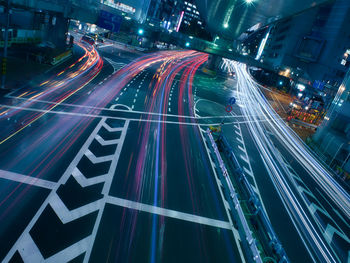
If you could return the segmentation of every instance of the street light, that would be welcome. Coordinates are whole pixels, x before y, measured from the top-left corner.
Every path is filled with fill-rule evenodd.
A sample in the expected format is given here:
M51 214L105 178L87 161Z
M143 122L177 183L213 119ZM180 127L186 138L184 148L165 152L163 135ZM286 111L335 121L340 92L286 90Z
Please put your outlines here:
M185 44L186 47L189 47L190 45L189 41L188 43L187 41Z
M138 32L139 35L143 35L144 34L144 30L143 29L139 29Z
M228 28L229 27L228 23L226 23L222 26L225 28Z

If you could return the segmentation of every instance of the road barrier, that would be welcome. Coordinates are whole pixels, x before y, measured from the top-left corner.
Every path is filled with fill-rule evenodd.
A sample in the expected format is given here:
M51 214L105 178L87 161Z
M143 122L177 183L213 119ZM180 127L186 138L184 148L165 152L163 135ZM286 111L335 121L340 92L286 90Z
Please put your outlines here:
M229 164L233 169L234 172L237 177L237 183L240 187L241 192L248 201L248 205L251 213L254 217L255 222L259 225L259 234L260 240L266 248L267 244L269 254L271 253L270 257L274 256L277 260L277 262L284 263L289 262L289 260L284 249L283 248L274 231L266 213L263 208L260 200L245 175L241 167L230 146L225 137L221 134L218 138L217 142L220 148L226 156L228 158Z
M53 58L51 64L54 65L58 64L59 63L72 56L72 50L68 50L64 52L57 56Z
M248 262L263 262L260 255L259 251L257 247L256 241L253 236L246 219L241 206L236 192L231 181L228 173L224 163L221 157L215 141L209 129L208 128L206 132L210 141L210 145L216 156L217 161L221 171L221 175L220 179L224 186L226 190L225 194L229 194L228 203L230 204L233 216L238 227L238 231L240 235L242 242L247 254L251 256L247 257Z
M300 120L292 118L290 121L293 125L294 124L308 128L315 129L319 126L313 124L304 122Z

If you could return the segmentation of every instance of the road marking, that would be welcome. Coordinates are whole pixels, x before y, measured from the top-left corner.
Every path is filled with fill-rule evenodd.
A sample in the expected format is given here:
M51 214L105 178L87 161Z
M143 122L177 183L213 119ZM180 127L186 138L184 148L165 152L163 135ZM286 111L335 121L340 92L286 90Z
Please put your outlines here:
M40 112L54 114L59 114L64 115L81 117L100 118L105 118L121 120L137 121L146 122L153 122L157 123L157 122L173 124L187 125L196 126L204 126L219 125L222 123L220 122L204 123L202 124L190 122L167 121L161 120L152 120L136 118L132 118L114 117L107 115L90 114L73 112L69 112L49 110L44 110L26 107L22 107L5 105L0 105L0 107L30 111L36 112ZM166 114L146 112L143 114L154 115L159 115L167 117L176 117L187 119L212 119L212 118L216 119L220 118L218 116L212 117L199 117L197 118L192 116L180 115ZM233 121L232 123L236 123L243 124L248 122L246 121ZM123 110L119 109L114 111L126 112L130 112L130 110ZM133 111L132 113L142 114L142 111ZM21 130L30 125L30 123L21 129ZM105 107L100 109L108 111ZM230 124L229 122L224 124Z
M254 177L253 173L244 166L243 165L243 169L245 173L254 178ZM254 182L255 184L255 181Z
M242 152L246 153L245 147L244 149L241 145L237 145L237 146Z
M240 118L244 118L246 117L242 115L226 116L228 115L212 116L197 117L186 115L178 115L172 114L172 115L160 113L147 112L143 111L135 111L134 113L148 114L151 115L171 117L177 117L193 119L211 119L222 118L229 119ZM97 107L81 105L77 104L63 103L58 103L51 101L42 100L34 99L29 100L43 103L52 104L56 105L56 104L69 107L73 107L86 109L103 110L107 111L124 112L128 112L128 110L117 109L109 108ZM22 109L27 109L24 107L7 105L3 104L0 104L1 107L7 108ZM8 98L13 98L17 99L17 97L11 96L5 96ZM24 98L18 98L19 100L23 100L28 101L28 99ZM250 116L254 117L258 117L261 115L250 115ZM201 98L198 102L202 100ZM28 109L32 109L28 107L27 107Z
M75 167L72 173L72 175L75 179L80 185L82 188L93 185L104 182L106 179L107 174L93 177L91 178L86 178L80 171L77 167Z
M51 111L63 102L82 89L87 85L94 79L99 75L100 71L98 72L97 72L95 76L94 76L84 84L73 92L67 96L62 99L61 101L55 103L55 105L50 108L50 109L42 111L44 113L39 116L35 118L27 124L7 137L8 138L3 139L0 143L1 144L12 138L12 137L16 135L26 128L29 127L36 121Z
M100 135L97 134L95 138L102 146L104 146L118 144L120 141L120 139L108 140L103 139Z
M177 211L150 205L129 200L119 198L110 196L108 196L106 201L107 203L123 207L158 215L186 221L194 223L202 224L210 226L215 227L231 230L231 226L229 222L208 218L192 214Z
M240 138L242 137L236 137L236 140L242 144L243 146L244 144L244 143L242 139Z
M88 157L89 160L94 164L110 161L113 159L114 155L112 153L112 155L97 157L88 149L87 150L85 153L85 156Z
M103 204L102 199L95 201L77 208L72 210L69 210L63 202L56 192L54 194L50 196L49 201L49 203L52 208L63 224L66 224L91 213L100 209Z
M51 181L44 180L39 178L24 175L8 171L2 170L0 170L0 178L1 178L22 183L44 188L49 189L54 189L56 185L56 183Z
M249 161L244 155L240 155L240 158L248 164L249 162Z
M44 259L40 251L34 242L30 234L27 234L24 238L23 236L22 242L18 248L18 252L19 252L24 262L44 262Z

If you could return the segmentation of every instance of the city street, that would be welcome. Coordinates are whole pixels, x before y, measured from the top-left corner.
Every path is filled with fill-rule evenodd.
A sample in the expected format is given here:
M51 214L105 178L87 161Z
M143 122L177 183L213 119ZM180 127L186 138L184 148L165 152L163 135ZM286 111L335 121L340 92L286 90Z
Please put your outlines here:
M209 262L252 263L350 263L350 33L349 28L350 0L244 0L238 1L204 0L5 0L0 3L0 262L7 263L101 263L108 262L159 263Z
M96 48L80 41L76 46L78 59L72 64L58 67L44 75L38 76L27 86L10 92L1 99L0 123L2 131L0 141L0 175L1 179L0 234L2 240L8 240L0 247L0 257L6 261L17 262L21 258L26 262L67 262L74 259L78 262L194 262L241 262L244 252L218 177L218 169L208 147L205 131L209 126L218 126L223 122L222 131L232 146L251 185L261 200L275 230L291 262L347 262L349 255L349 195L339 188L327 171L263 99L258 87L243 64L234 63L236 78L210 77L201 71L208 58L207 54L187 50L145 53L108 42ZM225 110L228 100L234 96L237 102L230 113Z
M120 50L109 43L100 47L100 54L88 44L79 43L82 55L75 63L46 78L40 76L37 84L14 91L6 95L1 101L1 188L1 238L9 241L1 246L0 255L6 261L21 258L27 262L36 262L46 259L51 262L65 262L73 259L97 262L122 261L140 262L144 260L174 262L207 261L240 262L241 252L237 232L233 227L227 205L216 180L213 165L201 136L193 111L196 78L198 70L207 59L207 55L191 51L168 51L141 55L137 52Z

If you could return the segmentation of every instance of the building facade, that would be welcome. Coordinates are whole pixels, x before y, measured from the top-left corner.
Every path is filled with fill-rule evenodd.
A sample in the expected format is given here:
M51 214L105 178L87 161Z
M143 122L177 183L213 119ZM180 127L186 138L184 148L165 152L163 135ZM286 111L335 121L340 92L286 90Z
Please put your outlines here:
M101 0L101 3L107 6L118 10L122 13L123 13L127 16L139 22L139 23L143 23L146 19L149 9L151 0Z
M338 173L349 180L350 168L350 69L340 87L324 120L313 137L313 139L316 143L318 149L325 158L325 161Z
M350 1L346 0L337 0L332 3L312 9L295 16L274 23L261 58L263 62L268 64L278 71L283 71L288 69L291 74L298 74L298 76L288 76L300 82L314 87L322 92L334 95L342 81L349 67L347 60L346 52L350 49L350 33L349 29L350 19Z

